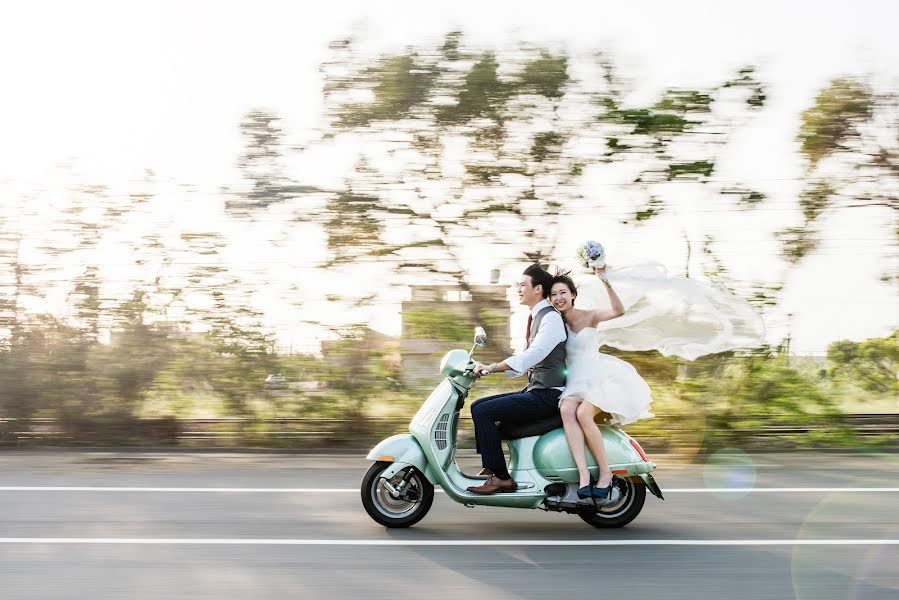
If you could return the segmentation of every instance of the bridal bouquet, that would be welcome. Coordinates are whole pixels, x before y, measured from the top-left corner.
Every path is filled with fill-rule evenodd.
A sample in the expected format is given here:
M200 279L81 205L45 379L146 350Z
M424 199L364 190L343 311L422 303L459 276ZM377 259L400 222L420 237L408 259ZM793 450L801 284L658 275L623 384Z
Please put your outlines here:
M590 240L577 249L577 258L581 265L586 268L590 268L597 267L601 268L605 266L605 252L603 246L597 242Z

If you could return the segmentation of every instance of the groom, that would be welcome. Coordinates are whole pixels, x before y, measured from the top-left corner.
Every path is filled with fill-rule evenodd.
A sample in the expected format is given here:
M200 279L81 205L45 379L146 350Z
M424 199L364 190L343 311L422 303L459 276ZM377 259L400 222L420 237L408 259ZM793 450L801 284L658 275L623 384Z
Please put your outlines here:
M520 303L530 309L526 334L526 349L498 364L484 365L476 363L474 371L477 376L506 371L515 376L528 373L528 385L523 391L492 396L480 399L472 404L471 411L474 424L478 451L481 455L484 470L492 474L483 485L469 487L468 491L479 494L493 494L499 492L514 492L517 486L509 474L502 449L498 421L506 423L528 422L558 414L558 400L565 386L566 332L561 316L547 301L553 278L536 263L524 271L517 286Z

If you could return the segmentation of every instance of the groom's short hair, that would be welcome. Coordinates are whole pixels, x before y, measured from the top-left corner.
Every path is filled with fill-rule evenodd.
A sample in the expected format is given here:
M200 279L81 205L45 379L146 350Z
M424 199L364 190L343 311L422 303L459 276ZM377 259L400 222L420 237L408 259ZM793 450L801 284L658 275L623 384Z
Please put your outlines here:
M523 274L529 276L530 276L533 288L540 284L542 287L542 294L544 299L549 296L552 283L552 276L538 264L535 263L524 270Z

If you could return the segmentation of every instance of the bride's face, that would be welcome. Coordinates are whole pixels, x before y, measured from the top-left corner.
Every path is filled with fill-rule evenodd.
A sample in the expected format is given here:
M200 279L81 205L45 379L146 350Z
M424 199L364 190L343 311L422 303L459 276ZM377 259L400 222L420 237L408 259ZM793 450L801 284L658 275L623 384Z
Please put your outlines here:
M550 301L557 310L563 312L573 307L573 301L574 297L566 284L560 282L553 285L550 295Z

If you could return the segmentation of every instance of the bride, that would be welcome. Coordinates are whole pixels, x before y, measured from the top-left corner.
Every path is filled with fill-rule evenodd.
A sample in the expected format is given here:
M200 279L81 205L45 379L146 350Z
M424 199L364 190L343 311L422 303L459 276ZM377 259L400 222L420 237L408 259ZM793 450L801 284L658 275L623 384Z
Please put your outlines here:
M764 327L760 317L750 305L724 290L697 281L669 275L662 265L654 264L638 266L607 273L603 246L590 240L578 252L579 261L599 277L594 283L582 286L580 307L574 308L580 292L568 274L556 274L551 287L550 302L563 316L568 332L566 347L568 372L566 387L560 398L559 406L567 439L579 473L579 498L605 504L617 502L619 493L606 458L601 433L594 419L599 412L609 413L612 425L625 425L654 416L649 410L652 400L650 387L628 362L597 352L602 345L609 345L624 350L658 350L664 355L675 355L691 360L705 354L760 345L764 338ZM585 440L599 467L599 477L594 486L586 464ZM621 288L621 296L612 285Z

